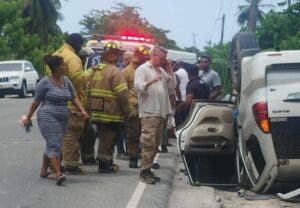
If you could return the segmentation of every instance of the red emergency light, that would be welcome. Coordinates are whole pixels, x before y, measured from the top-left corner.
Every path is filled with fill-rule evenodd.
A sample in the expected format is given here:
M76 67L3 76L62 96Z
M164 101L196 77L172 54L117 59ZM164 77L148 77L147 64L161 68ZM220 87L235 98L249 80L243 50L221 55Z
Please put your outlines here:
M154 39L151 35L141 33L136 31L130 30L125 30L121 32L120 31L120 35L106 35L102 38L105 40L110 40L125 41L132 42L147 43L149 44L154 43L155 40Z

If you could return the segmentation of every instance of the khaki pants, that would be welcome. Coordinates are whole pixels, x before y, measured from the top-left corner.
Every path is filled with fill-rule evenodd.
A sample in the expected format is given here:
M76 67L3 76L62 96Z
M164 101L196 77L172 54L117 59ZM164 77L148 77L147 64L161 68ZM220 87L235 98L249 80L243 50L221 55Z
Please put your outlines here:
M137 116L136 118L132 118L127 120L126 125L127 123L127 141L126 139L127 145L127 150L130 158L137 158L139 153L140 142L141 130L141 125L140 120Z
M141 129L142 127L141 133L142 153L142 169L150 169L152 166L154 158L158 150L158 148L161 142L162 136L163 118L159 117L148 117L144 118L141 118Z
M115 142L119 131L121 131L122 125L121 123L98 123L97 126L97 128L99 136L98 155L98 157L102 162L106 163L110 163L113 161L113 157Z
M79 161L80 155L79 151L80 151L79 139L85 123L83 119L79 116L77 114L71 113L70 117L69 118L67 127L66 131L64 135L62 151L64 165L67 166L78 166L80 165Z

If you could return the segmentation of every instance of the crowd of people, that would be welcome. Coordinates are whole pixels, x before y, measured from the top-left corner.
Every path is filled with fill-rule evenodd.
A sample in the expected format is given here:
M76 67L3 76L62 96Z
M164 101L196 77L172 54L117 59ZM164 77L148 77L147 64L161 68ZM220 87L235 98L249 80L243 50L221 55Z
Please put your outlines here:
M24 127L31 125L31 117L38 108L37 120L40 131L46 143L40 177L54 179L59 186L66 180L65 174L84 174L81 163L88 165L98 165L98 173L116 173L120 167L114 163L114 156L115 146L117 146L117 158L129 160L129 168L138 168L138 162L141 158L140 180L148 184L155 184L161 180L151 169L159 169L159 164L153 162L158 151L167 152L168 139L175 126L171 125L169 133L167 127L174 119L177 126L185 120L194 99L214 99L221 93L222 87L218 74L210 68L211 56L202 56L195 65L185 66L180 62L167 60L167 50L159 45L155 46L153 50L144 45L137 46L134 52L127 51L123 53L118 44L112 41L106 43L98 59L93 60L89 68L84 70L84 64L79 56L84 40L78 33L69 35L62 47L51 55L44 56L44 60L47 67L45 76L38 84L33 102L23 122ZM96 156L94 150L96 135L99 140ZM123 61L119 61L123 55Z

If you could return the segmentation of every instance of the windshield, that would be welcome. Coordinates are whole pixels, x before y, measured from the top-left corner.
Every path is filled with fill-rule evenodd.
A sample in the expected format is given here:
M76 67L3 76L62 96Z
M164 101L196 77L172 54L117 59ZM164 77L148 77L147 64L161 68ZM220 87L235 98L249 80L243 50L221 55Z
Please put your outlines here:
M7 63L3 64L0 64L0 72L4 72L17 71L22 71L22 64L20 63Z

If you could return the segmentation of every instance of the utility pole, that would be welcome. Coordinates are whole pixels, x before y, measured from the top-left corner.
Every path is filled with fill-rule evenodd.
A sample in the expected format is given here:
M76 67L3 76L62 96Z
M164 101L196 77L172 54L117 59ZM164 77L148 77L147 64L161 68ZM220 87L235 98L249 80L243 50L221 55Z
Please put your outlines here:
M193 32L192 36L193 38L193 53L195 53L196 43L196 36Z
M249 17L248 22L248 31L251 32L255 33L256 27L257 10L258 4L258 0L251 0L250 3Z
M222 24L221 35L220 46L222 46L223 45L224 31L225 18L225 14L223 14L222 19Z

